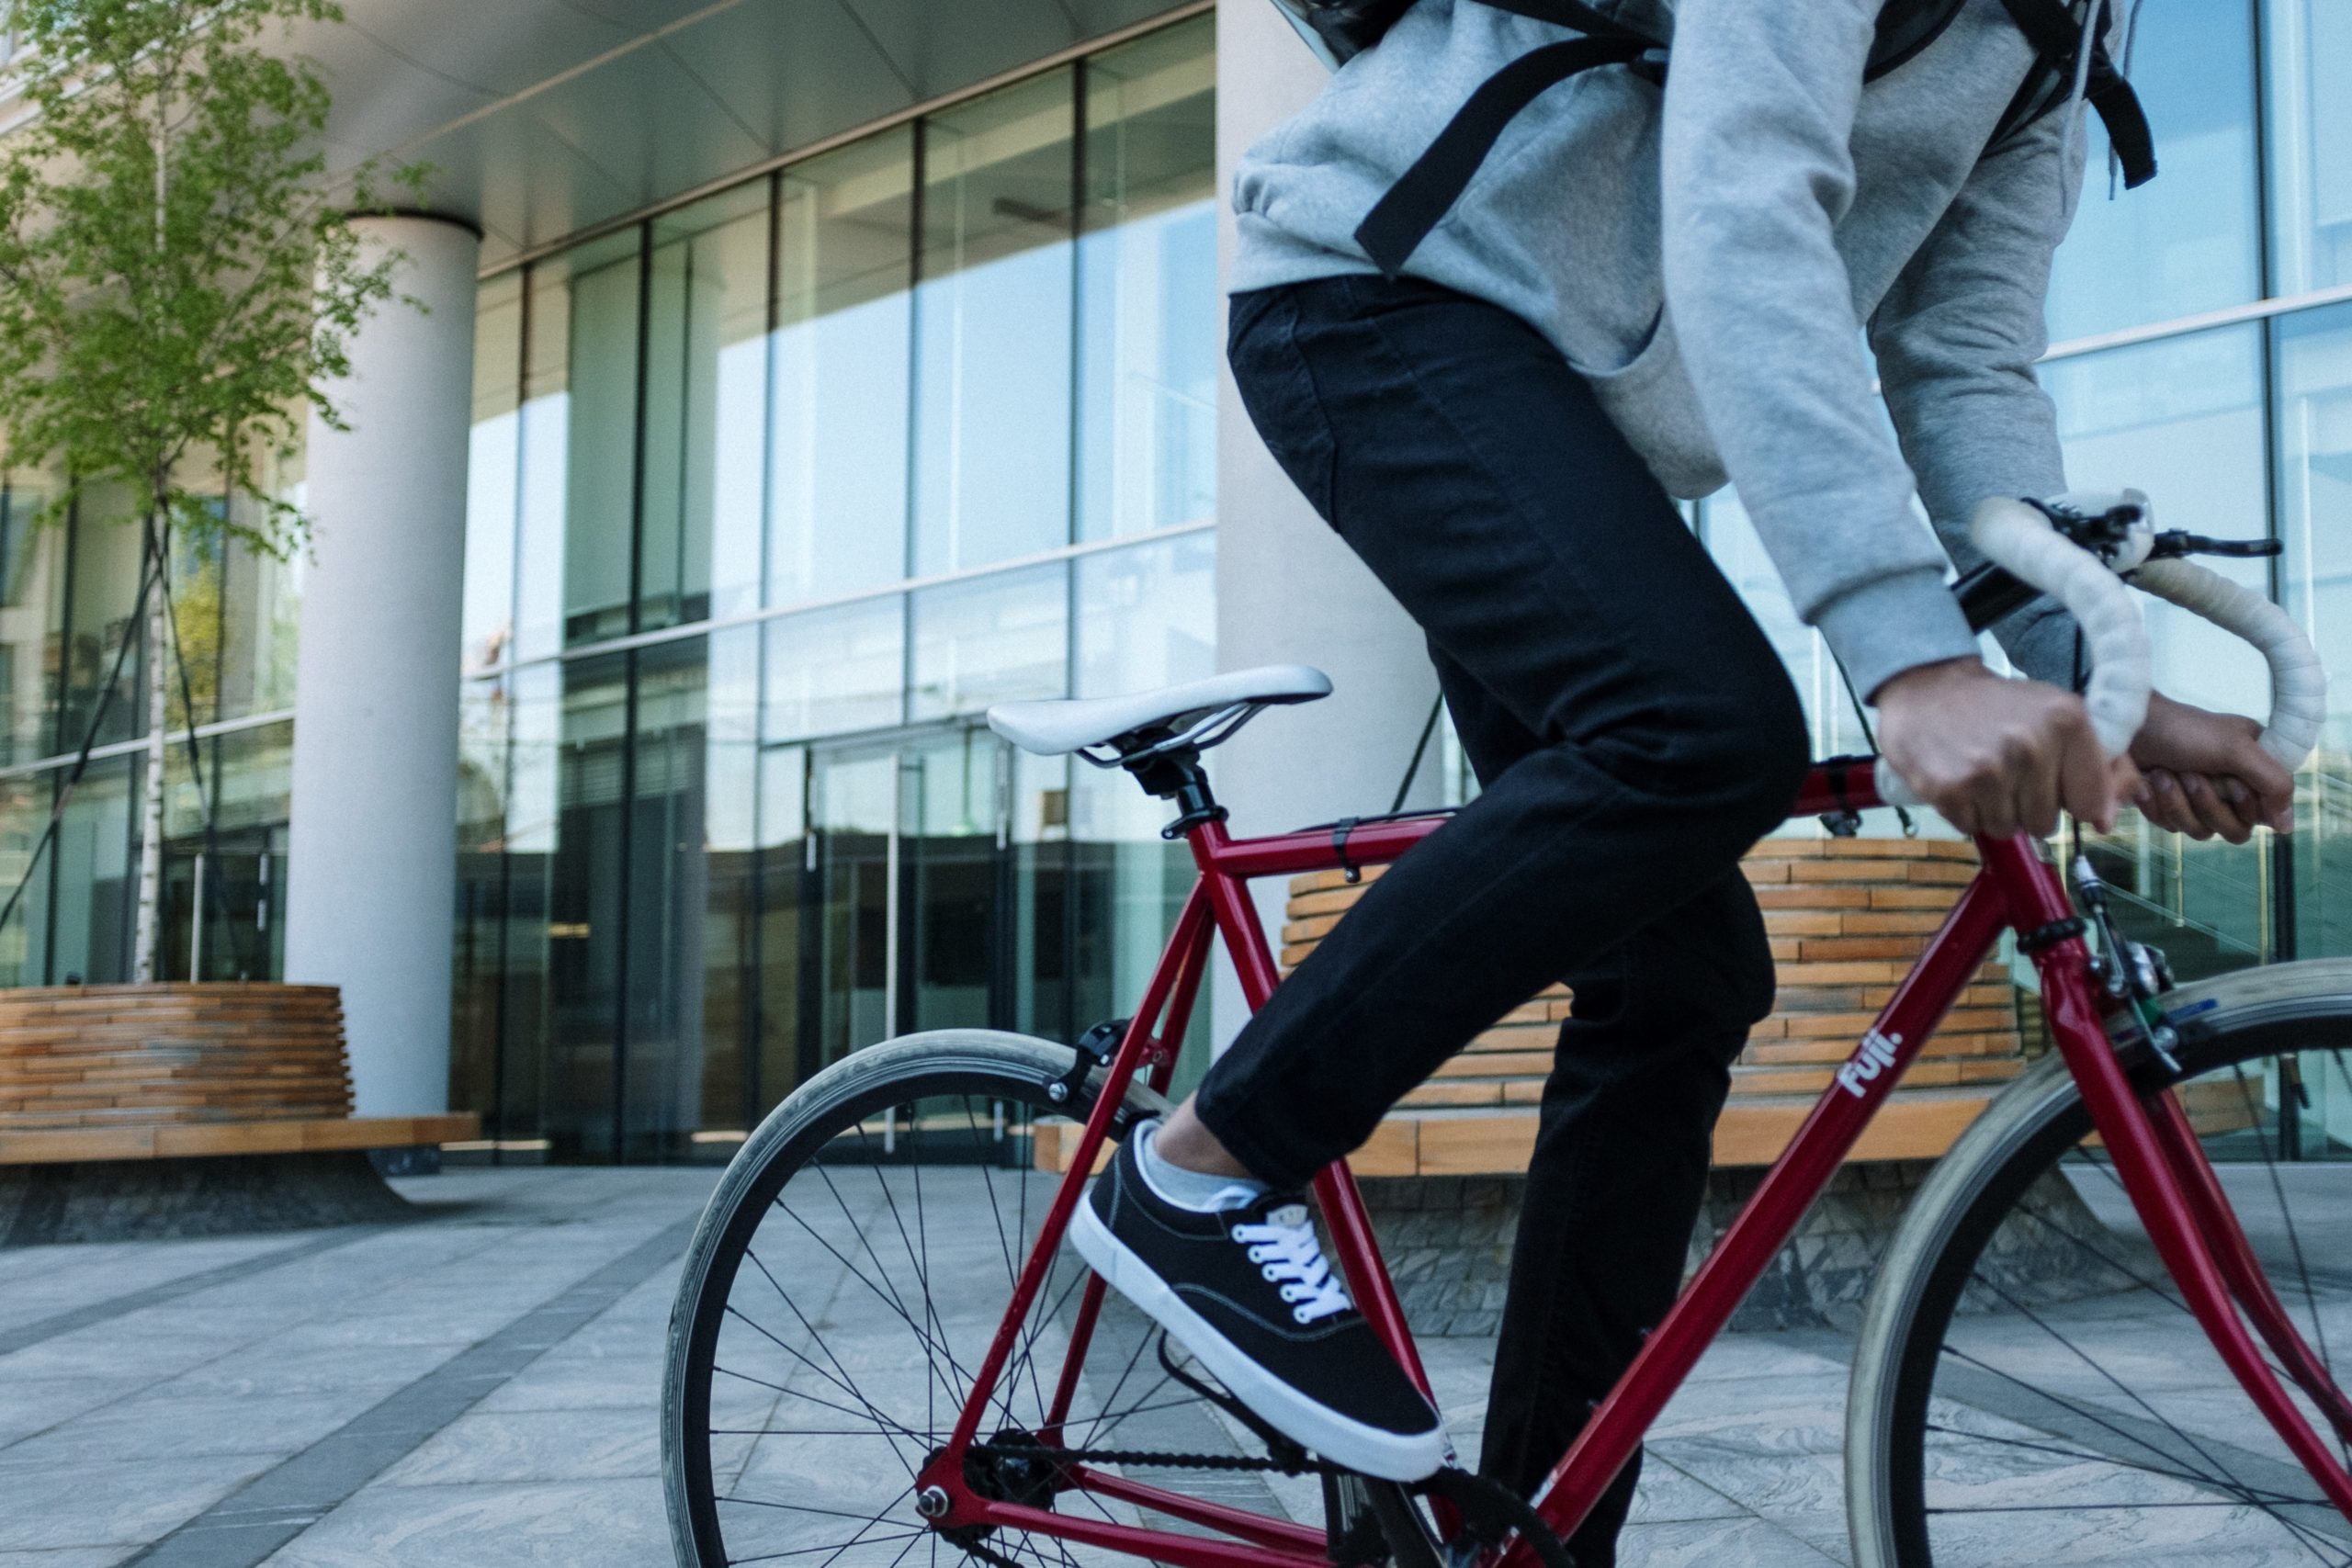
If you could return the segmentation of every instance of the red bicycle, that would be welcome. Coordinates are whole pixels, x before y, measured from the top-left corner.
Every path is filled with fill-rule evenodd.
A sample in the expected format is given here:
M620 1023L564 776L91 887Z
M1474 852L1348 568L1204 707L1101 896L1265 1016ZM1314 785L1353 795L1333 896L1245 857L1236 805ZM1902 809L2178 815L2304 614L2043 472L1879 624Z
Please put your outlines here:
M1157 1113L1218 937L1256 1008L1279 978L1246 888L1251 879L1389 863L1445 824L1442 812L1364 819L1253 840L1227 834L1200 754L1265 708L1328 692L1317 671L1247 671L1137 697L1000 709L991 721L1018 742L1121 767L1174 807L1201 874L1135 1014L1071 1045L985 1030L918 1034L853 1054L814 1077L765 1120L727 1170L689 1251L672 1321L663 1432L667 1505L681 1564L1159 1562L1192 1568L1565 1564L1562 1544L1630 1456L2005 931L2035 968L2053 1046L1976 1121L1915 1197L1862 1314L1849 1397L1845 1472L1853 1555L1864 1567L2017 1562L2024 1527L2050 1560L2352 1564L2352 1414L2330 1348L2352 1342L2352 1265L2321 1245L2352 1167L2299 1163L2278 1139L2314 1072L2342 1073L2352 1039L2352 961L2285 964L2174 987L2158 953L2117 934L2100 883L2077 861L2075 900L2037 841L1979 840L1983 868L1759 1188L1533 1499L1516 1498L1458 1470L1406 1488L1340 1472L1264 1432L1060 1243L1104 1144ZM2271 606L2177 557L2216 543L2152 531L2128 501L2098 509L1996 508L1977 532L1993 560L1960 586L1980 626L2037 591L2055 592L2083 620L2094 657L2089 702L2110 750L2129 740L2147 700L2145 637L2118 572L2256 641L2273 665L2273 750L2300 762L2324 706L2308 642ZM1403 1366L1430 1386L1354 1180L1340 1164L1316 1179L1315 1198L1355 1300ZM1817 764L1793 810L1843 827L1897 791L1864 757Z

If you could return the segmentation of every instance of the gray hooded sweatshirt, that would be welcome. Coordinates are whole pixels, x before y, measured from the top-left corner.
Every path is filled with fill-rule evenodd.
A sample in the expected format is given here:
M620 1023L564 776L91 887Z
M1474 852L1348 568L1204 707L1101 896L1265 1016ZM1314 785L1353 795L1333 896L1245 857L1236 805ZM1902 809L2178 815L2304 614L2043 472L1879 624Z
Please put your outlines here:
M1592 69L1549 91L1512 121L1448 217L1417 248L1406 271L1497 304L1535 325L1591 383L1601 403L1670 494L1690 499L1734 482L1802 617L1819 628L1864 694L1907 667L1974 653L1976 645L1945 584L1951 556L1969 565L1965 520L1985 496L2049 496L2065 488L2052 408L2035 380L2051 254L2069 223L2082 167L2078 103L1987 145L2034 55L1998 0L1969 0L1933 45L1865 87L1878 0L1603 0L1601 8L1674 41L1663 90L1622 68ZM1470 0L1419 0L1375 48L1348 62L1314 103L1249 152L1238 171L1236 291L1375 269L1351 239L1358 223L1481 83L1507 62L1570 32ZM2031 674L2063 678L2072 658L2071 621L2030 609L1997 629L2011 656ZM1873 398L1871 354L1900 452ZM1916 519L1915 493L1944 544Z

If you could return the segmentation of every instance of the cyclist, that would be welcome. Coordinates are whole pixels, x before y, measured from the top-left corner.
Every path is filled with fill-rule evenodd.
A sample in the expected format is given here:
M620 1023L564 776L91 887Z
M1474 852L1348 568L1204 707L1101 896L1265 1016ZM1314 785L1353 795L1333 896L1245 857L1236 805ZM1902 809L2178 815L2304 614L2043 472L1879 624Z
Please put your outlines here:
M1239 167L1230 360L1253 423L1295 484L1421 626L1481 795L1374 885L1165 1122L1137 1129L1080 1210L1071 1234L1083 1255L1278 1429L1329 1459L1385 1479L1419 1479L1451 1452L1442 1425L1331 1277L1298 1193L1314 1172L1359 1146L1396 1101L1512 1006L1563 978L1575 995L1542 1102L1483 1437L1482 1469L1529 1492L1673 1298L1699 1209L1730 1066L1774 996L1767 932L1739 857L1787 816L1808 757L1802 709L1772 647L1672 504L1733 481L1792 598L1877 710L1883 753L1918 795L1967 833L2051 832L2063 810L2105 829L2128 801L2163 828L2233 840L2289 825L2290 779L2255 745L2256 725L2158 697L2129 759L2104 758L2069 679L2075 637L2063 615L2026 610L1996 630L2030 681L1994 676L1944 584L1950 560L1911 513L1915 495L1948 539L1982 497L2055 494L2065 485L2051 406L2035 384L2047 272L2082 182L2079 92L1995 139L2037 55L1998 0L1969 0L1923 53L1865 87L1876 0L1679 0L1664 85L1625 69L1587 71L1518 113L1450 212L1391 277L1355 242L1356 226L1482 81L1566 30L1471 0L1421 0L1306 109L1257 145ZM1571 1543L1581 1563L1607 1565L1634 1484L1632 1465ZM1883 434L1864 327L1901 449Z

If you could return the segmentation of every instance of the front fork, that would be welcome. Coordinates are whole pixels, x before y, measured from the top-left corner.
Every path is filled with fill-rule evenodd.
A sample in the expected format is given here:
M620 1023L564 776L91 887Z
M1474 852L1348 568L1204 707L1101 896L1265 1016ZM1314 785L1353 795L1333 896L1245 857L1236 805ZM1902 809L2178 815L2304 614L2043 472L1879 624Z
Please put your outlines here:
M2108 1032L2093 975L2101 974L2078 931L2041 943L2033 953L2052 1033L2140 1219L2190 1310L2235 1379L2338 1512L2352 1519L2352 1479L2295 1404L2246 1327L2250 1316L2293 1378L2324 1412L2339 1434L2352 1438L2352 1408L2295 1329L2267 1282L2178 1100L2167 1089L2143 1092L2130 1082ZM2024 933L2055 932L2075 919L2056 877L2025 839L1979 841L1987 861L2011 892L2015 926ZM2160 1017L2149 1031L2159 1052L2169 1050ZM2120 964L2126 953L2110 948L2109 964Z

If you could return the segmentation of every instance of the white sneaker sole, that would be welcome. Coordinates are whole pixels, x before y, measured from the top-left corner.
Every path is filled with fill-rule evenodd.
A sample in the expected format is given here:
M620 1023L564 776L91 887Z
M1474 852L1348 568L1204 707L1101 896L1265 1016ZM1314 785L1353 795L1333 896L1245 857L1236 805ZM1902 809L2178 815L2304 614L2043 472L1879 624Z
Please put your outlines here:
M1107 1230L1088 1200L1081 1199L1073 1215L1068 1235L1080 1255L1104 1280L1175 1337L1228 1391L1281 1433L1328 1461L1374 1479L1399 1482L1419 1481L1440 1470L1451 1458L1451 1445L1442 1425L1422 1435L1397 1434L1355 1421L1327 1408L1265 1371L1184 1303L1148 1266Z

